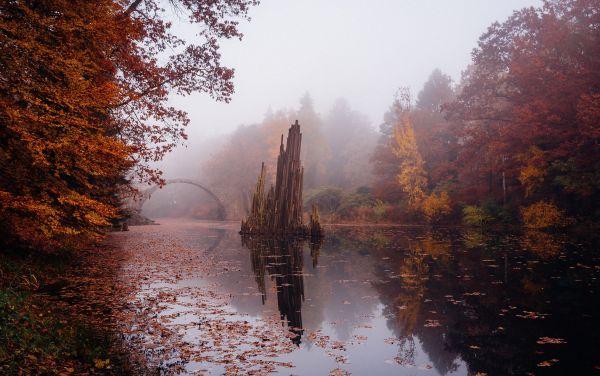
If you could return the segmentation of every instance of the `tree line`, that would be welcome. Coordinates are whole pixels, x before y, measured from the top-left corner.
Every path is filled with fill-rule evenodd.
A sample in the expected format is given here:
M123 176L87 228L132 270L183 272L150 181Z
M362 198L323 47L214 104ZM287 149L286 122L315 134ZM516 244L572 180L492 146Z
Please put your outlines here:
M493 23L482 36L472 54L472 61L457 84L439 69L434 70L415 99L408 89L399 89L375 138L365 117L350 109L344 100L337 102L324 119L315 113L308 97L303 98L298 111L270 113L261 124L239 128L229 140L228 144L207 163L206 171L214 183L239 198L238 210L245 208L244 193L250 190L261 160L272 161L283 128L298 118L305 134L304 163L306 167L305 200L307 209L315 202L331 220L414 222L444 222L461 220L470 225L520 221L528 227L564 226L579 220L599 220L600 155L600 2L585 0L552 0L537 8L526 8L515 12L504 23ZM233 175L236 185L225 188Z
M473 52L473 60L452 92L448 77L435 70L414 105L402 94L394 103L382 128L382 136L375 156L379 193L385 199L400 200L408 213L419 213L430 221L436 221L461 209L466 222L473 224L497 221L511 222L520 218L525 225L535 227L561 226L578 219L599 219L600 159L600 1L557 0L544 2L541 8L526 8L516 12L505 22L492 24L480 38L478 46ZM392 181L398 192L384 187Z

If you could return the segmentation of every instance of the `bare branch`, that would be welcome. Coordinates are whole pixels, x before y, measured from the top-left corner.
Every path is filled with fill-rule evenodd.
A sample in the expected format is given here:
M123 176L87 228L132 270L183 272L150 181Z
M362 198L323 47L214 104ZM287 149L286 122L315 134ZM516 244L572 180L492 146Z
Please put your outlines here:
M137 9L137 8L142 1L143 0L135 0L125 11L122 15L124 16L128 16Z

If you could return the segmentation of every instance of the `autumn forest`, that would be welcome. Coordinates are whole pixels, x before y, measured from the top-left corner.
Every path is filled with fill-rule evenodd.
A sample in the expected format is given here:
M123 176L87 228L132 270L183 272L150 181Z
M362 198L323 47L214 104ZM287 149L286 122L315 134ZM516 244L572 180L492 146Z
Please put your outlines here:
M0 375L132 374L433 374L437 375L592 374L600 371L598 316L600 265L600 0L514 0L515 5L460 2L454 9L465 17L453 25L472 53L451 64L438 50L439 62L428 57L444 32L425 32L437 16L452 22L453 13L431 10L454 5L332 3L297 4L252 0L35 0L0 0ZM261 60L254 60L277 38L288 39L295 56L285 56L286 46L279 46ZM413 21L424 27L396 34L418 44L391 43L387 38ZM290 31L268 29L278 17L288 23ZM313 18L312 24L288 22L287 14ZM385 86L364 86L380 74L389 76ZM381 48L364 41L371 34L380 39ZM489 17L466 6L489 8ZM399 58L388 63L387 51L397 51ZM408 17L393 22L392 10ZM275 223L294 224L289 231Z

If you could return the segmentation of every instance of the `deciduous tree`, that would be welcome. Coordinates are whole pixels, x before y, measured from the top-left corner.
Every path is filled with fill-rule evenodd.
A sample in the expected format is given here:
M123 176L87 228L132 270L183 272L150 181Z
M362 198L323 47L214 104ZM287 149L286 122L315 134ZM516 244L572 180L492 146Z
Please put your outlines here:
M233 87L231 81L233 70L220 65L219 39L241 37L236 20L245 17L254 0L172 1L167 4L200 28L197 39L191 42L173 33L167 12L158 0L117 1L113 0L85 1L50 0L22 1L7 0L0 3L0 211L2 218L0 229L4 241L53 247L96 236L119 212L119 187L125 187L132 170L141 180L159 182L161 173L150 168L148 163L158 160L186 135L182 129L189 123L186 113L167 104L170 93L185 95L195 91L207 93L217 100L229 100Z
M553 200L572 210L579 208L588 213L595 208L600 190L600 153L598 133L600 93L600 2L596 0L556 0L544 2L541 8L528 8L515 12L505 23L494 23L481 38L473 56L473 67L457 101L448 107L450 114L458 123L457 131L461 139L462 147L458 164L463 175L479 176L478 181L465 182L464 189L476 185L488 187L487 192L499 198L505 185L509 199L515 202L542 199Z

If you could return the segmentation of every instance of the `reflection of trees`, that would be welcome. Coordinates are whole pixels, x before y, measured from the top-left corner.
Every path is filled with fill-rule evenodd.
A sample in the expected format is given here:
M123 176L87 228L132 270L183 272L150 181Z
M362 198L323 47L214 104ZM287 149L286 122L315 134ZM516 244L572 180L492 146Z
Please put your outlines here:
M489 235L481 229L475 228L467 228L463 233L463 244L467 249L471 249L483 246L486 244L489 239Z
M534 229L525 229L523 234L521 237L521 246L525 249L534 253L542 258L548 258L556 256L560 252L562 243L557 235Z
M275 283L277 296L277 301L281 319L286 321L291 332L295 334L293 339L294 343L299 344L303 333L302 316L301 310L304 299L303 258L303 249L304 242L299 240L280 240L243 237L242 242L251 252L251 262L258 288L262 296L263 305L267 297L265 277L270 276ZM311 256L315 267L317 263L320 244L311 242Z
M587 374L597 356L594 352L600 339L595 329L597 322L599 281L597 263L579 248L569 246L566 238L552 234L509 234L498 232L476 233L442 233L420 228L374 229L341 228L324 239L323 251L320 257L318 245L306 251L304 269L314 275L302 280L302 245L256 242L249 244L255 277L262 294L274 293L264 286L267 275L276 284L278 309L290 327L299 326L297 342L304 328L312 330L327 319L338 322L332 327L342 340L351 336L354 324L362 323L366 314L372 313L379 301L398 350L395 361L400 364L414 364L420 358L418 351L424 351L439 374L447 374L457 369L459 358L466 363L469 373L485 372L491 375L518 374L540 371L537 363L554 358L561 360L552 365L550 371L559 374ZM535 342L542 336L565 338L566 345L540 346ZM544 252L544 239L555 244L549 252ZM367 295L373 295L374 288L380 299L360 299ZM533 320L536 313L552 313ZM304 309L304 316L300 317L301 304ZM370 281L369 286L357 281ZM318 258L319 268L314 268ZM306 292L307 302L302 302Z
M417 323L425 290L425 285L423 280L428 274L428 266L424 259L425 255L410 249L397 268L400 279L402 282L402 293L397 295L394 300L395 308L397 309L396 316L397 321L404 334L408 336L414 333Z
M388 324L398 338L398 354L395 360L400 364L415 364L415 338L419 338L423 349L428 355L437 371L443 374L456 370L458 366L456 353L445 348L445 327L443 310L428 300L430 281L434 272L431 266L435 263L446 265L450 263L451 245L449 238L429 231L414 238L397 238L385 243L397 243L400 249L392 249L388 248L384 250L386 260L377 267L377 273L385 277L373 286L379 291L381 301L386 305L385 312L388 318ZM385 274L385 269L393 270L396 274Z
M557 374L584 374L592 368L592 350L600 337L588 331L594 324L589 301L594 301L593 291L582 286L582 281L592 281L593 270L586 259L576 260L582 254L565 252L565 239L552 234L527 231L521 236L502 233L467 232L460 237L416 232L396 235L388 244L397 244L396 248L386 248L374 250L381 259L375 270L382 279L373 285L379 292L390 327L396 334L401 345L397 359L398 363L410 361L410 354L405 348L411 337L418 338L436 369L444 375L457 367L456 359L458 355L466 362L471 373L484 372L491 374L524 374L541 370L536 365L545 360L555 358L561 360L553 365L551 371ZM535 342L542 336L564 338L574 347L541 347Z
M395 300L395 305L398 310L396 315L398 323L406 335L412 335L416 328L419 315L426 290L426 283L429 278L429 273L430 269L428 260L433 259L447 262L450 252L450 241L437 239L430 233L428 233L424 236L417 240L413 240L408 242L409 249L405 252L401 262L397 264L396 269L402 284L402 288L403 294L399 294Z

